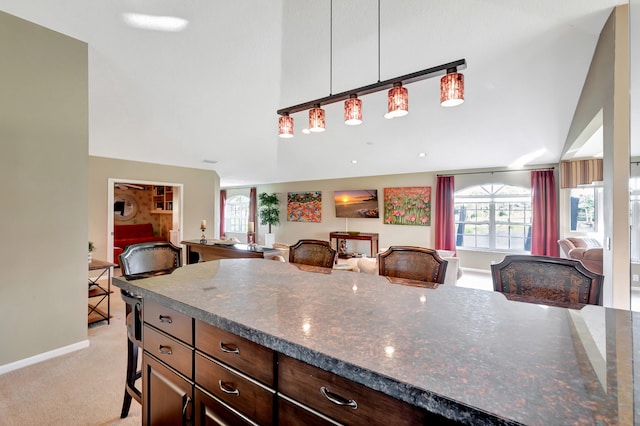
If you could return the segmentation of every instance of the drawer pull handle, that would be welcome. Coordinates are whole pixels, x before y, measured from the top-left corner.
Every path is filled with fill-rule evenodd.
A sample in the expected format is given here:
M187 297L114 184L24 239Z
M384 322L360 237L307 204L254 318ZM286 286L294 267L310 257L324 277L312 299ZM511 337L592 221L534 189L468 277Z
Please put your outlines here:
M159 321L163 323L167 323L170 324L172 323L172 319L170 316L160 315L159 316Z
M172 354L172 350L170 346L159 345L159 352L164 355L170 355Z
M240 351L238 347L227 345L222 342L220 342L220 346L219 344L221 350L226 353L240 354Z
M331 402L336 405L350 407L357 410L357 402L354 400L349 400L329 391L323 385L320 389L322 394Z
M227 394L239 396L240 395L240 391L238 389L230 388L221 380L219 380L219 386L220 390Z
M182 415L183 419L186 423L190 423L192 419L190 418L192 417L187 417L187 411L188 407L192 401L190 397L188 396L183 396L184 404L183 403Z

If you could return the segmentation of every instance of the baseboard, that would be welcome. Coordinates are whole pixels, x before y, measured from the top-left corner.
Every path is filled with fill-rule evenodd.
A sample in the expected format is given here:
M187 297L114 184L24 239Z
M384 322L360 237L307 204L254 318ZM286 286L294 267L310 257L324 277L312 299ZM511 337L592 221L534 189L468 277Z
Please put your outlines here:
M491 270L481 269L465 267L461 267L462 271L463 269L463 274L466 270L467 271L470 273L475 273L491 275Z
M63 355L82 349L89 347L89 340L84 340L77 343L46 352L27 358L7 364L0 366L0 375L25 367Z

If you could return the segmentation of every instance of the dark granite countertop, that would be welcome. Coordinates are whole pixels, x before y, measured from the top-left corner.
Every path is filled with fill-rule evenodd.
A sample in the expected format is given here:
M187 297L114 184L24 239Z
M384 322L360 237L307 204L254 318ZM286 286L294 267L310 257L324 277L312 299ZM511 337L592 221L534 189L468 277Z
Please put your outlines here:
M441 285L436 290L391 284L383 277L345 271L318 273L300 270L297 265L260 259L228 259L185 266L168 275L128 282L114 277L115 285L288 355L411 403L467 424L529 424L533 425L596 424L633 424L633 391L631 317L630 312L591 306L576 310L509 301L500 293Z

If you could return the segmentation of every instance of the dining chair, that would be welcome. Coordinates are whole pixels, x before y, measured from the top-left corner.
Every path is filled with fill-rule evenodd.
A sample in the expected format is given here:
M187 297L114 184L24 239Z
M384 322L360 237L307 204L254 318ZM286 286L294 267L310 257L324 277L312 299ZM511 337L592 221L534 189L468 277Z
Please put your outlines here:
M383 276L401 278L410 280L443 284L448 263L438 255L437 251L433 249L410 246L392 246L378 255L378 273Z
M505 294L510 299L526 302L565 307L580 307L585 304L602 305L601 296L603 281L603 276L586 268L580 261L555 257L528 255L508 255L499 263L491 265L492 278L494 290Z
M128 280L132 280L170 274L177 268L181 266L181 258L182 250L178 247L169 242L146 242L128 246L119 256L119 259L123 277ZM121 418L127 418L132 399L142 403L142 391L135 386L135 382L142 377L142 372L138 368L138 350L142 345L142 299L121 289L121 297L125 304L127 335L127 365L124 396L121 414Z
M320 240L306 239L300 240L289 248L289 262L327 268L332 268L335 261L337 252L331 247L330 242Z

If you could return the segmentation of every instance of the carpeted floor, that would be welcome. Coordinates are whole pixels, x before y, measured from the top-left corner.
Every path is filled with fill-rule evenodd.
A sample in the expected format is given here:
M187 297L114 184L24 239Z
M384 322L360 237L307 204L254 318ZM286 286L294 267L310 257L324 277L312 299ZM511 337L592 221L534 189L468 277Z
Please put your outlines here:
M136 401L132 402L130 413L126 419L119 419L124 391L124 382L126 367L126 331L124 323L124 304L120 298L118 289L111 287L115 290L111 298L111 311L113 318L108 326L105 320L89 327L88 336L90 343L88 348L7 373L0 376L0 425L75 425L141 425L141 407Z

